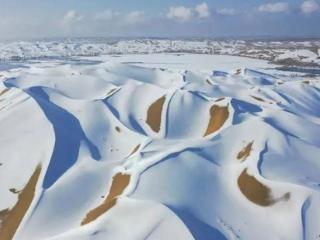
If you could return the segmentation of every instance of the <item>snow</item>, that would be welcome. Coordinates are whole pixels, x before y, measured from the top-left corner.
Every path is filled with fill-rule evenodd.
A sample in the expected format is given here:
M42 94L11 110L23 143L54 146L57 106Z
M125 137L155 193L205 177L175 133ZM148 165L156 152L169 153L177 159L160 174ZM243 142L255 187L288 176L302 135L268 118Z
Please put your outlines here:
M175 39L120 39L96 38L80 39L65 39L49 40L0 42L0 60L8 60L17 61L35 59L48 59L71 58L85 56L93 56L112 55L117 56L121 55L134 54L171 53L181 54L185 53L198 54L208 54L227 55L248 57L256 59L262 59L281 64L283 64L283 60L295 60L294 65L320 66L320 62L319 57L320 41L316 39L295 41L285 40L280 41L272 40L259 41L257 40L226 40L204 39L187 39L183 40Z
M16 240L117 239L121 240L160 239L263 239L315 239L320 233L320 185L319 138L320 76L304 76L278 70L275 65L265 60L257 60L245 57L188 53L155 53L146 55L136 54L85 56L72 58L44 59L1 64L0 107L0 151L0 239L6 226L6 218L1 215L1 210L14 209L21 199L24 189L37 166L41 166L41 172L31 204L13 233ZM112 207L100 213L98 218L87 224L81 224L88 213L103 203L114 185L121 186L113 177L118 173L130 175L130 182L122 188ZM239 179L245 171L249 175L247 187L256 199L239 187ZM246 159L239 159L238 155L249 143L253 143ZM45 45L27 45L34 53ZM256 200L267 194L266 205ZM299 54L314 58L311 53L299 50ZM152 124L159 124L159 131L154 130ZM162 105L157 101L165 96ZM59 44L56 49L64 49ZM193 46L202 46L195 42ZM14 187L18 192L10 191Z

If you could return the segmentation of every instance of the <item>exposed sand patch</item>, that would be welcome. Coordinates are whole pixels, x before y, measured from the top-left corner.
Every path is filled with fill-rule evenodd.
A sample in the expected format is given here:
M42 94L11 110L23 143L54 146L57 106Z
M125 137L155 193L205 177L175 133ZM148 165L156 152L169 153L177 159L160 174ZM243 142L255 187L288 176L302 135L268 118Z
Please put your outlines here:
M4 95L6 92L11 91L9 90L11 89L7 88L5 89L0 92L0 96Z
M310 81L308 80L304 80L303 83L309 85L310 83Z
M114 88L112 89L108 92L106 96L108 97L114 94L118 89L119 88Z
M258 101L265 102L265 100L259 97L254 96L250 96L253 98Z
M246 168L241 174L238 179L238 184L239 188L244 195L245 195L247 199L256 204L262 206L270 206L282 200L288 200L290 197L290 193L285 193L282 197L274 200L271 194L271 190L266 186L259 182L254 176L250 176L247 172Z
M240 151L237 156L237 159L242 161L246 160L249 155L250 155L252 148L252 146L254 142L253 141L251 142Z
M130 181L130 175L126 174L118 173L114 176L113 175L112 184L109 193L107 197L103 203L94 209L89 212L82 221L80 225L85 225L95 220L115 205L117 200L117 197L120 196L128 185Z
M121 131L120 127L116 126L115 129L119 134Z
M31 204L35 194L35 190L41 171L41 166L39 165L34 172L26 185L23 190L19 193L17 202L15 206L11 209L6 209L0 212L0 223L1 221L0 230L0 240L10 240L12 239L24 216Z
M0 213L0 232L3 227L3 222L8 215L9 213L9 209L3 209L5 210L1 210Z
M161 123L162 111L165 100L166 99L164 95L163 97L162 97L152 104L151 105L148 110L147 114L147 118L146 122L151 128L154 132L158 132L160 131Z
M226 98L223 97L216 99L215 102L219 102L225 99Z
M140 144L136 146L135 147L131 152L129 155L130 156L131 156L139 150L140 146Z
M208 78L206 81L209 85L213 86L213 84Z
M222 107L215 105L211 107L210 112L210 118L208 126L206 131L204 135L204 137L209 135L215 132L220 129L228 118L229 116L228 106Z
M15 194L17 194L21 192L21 191L16 190L18 189L12 188L10 189L9 190L9 191Z

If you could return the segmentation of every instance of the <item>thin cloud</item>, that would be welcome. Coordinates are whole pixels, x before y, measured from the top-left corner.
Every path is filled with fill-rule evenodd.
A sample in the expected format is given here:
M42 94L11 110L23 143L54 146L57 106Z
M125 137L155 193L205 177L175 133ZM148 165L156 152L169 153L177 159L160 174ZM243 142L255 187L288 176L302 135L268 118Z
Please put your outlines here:
M318 12L320 10L320 6L318 2L314 0L306 0L308 1L304 1L301 6L301 11L305 14L310 14L316 12Z
M138 24L143 22L145 18L145 13L142 11L133 11L129 13L125 16L125 22L128 24Z
M175 6L171 7L170 8L167 14L167 18L175 20L181 22L187 22L192 20L193 19L198 18L202 19L207 18L209 18L211 14L208 6L207 3L203 2L204 3L199 4L194 7L179 6Z
M110 9L106 9L106 10L94 14L93 19L97 21L108 21L112 20L117 17L120 16L120 13L116 11L114 11Z
M92 19L98 22L109 22L110 24L117 25L132 25L140 23L144 21L145 19L145 12L143 11L132 11L126 14L110 9L103 10L105 11L94 13Z
M74 10L72 10L68 11L63 17L62 20L62 24L65 25L69 25L73 23L81 21L83 18L83 16L79 14Z
M193 13L192 15L192 10L193 9L182 6L177 6L179 7L170 7L168 14L167 12L167 17L168 19L172 19L183 22L186 22L192 19Z
M28 4L21 2L19 13L13 15L8 11L2 11L2 20L0 24L1 38L45 37L76 36L157 36L161 37L166 36L226 36L231 35L238 36L247 35L258 36L266 34L276 36L280 35L297 36L320 36L320 31L318 25L320 14L319 0L303 0L294 3L288 0L267 0L265 5L251 3L245 9L227 4L220 8L213 10L208 0L202 0L195 5L179 5L166 8L165 4L158 9L161 14L156 14L146 6L140 9L127 10L130 6L124 8L120 5L116 8L99 8L102 10L85 9L80 6L73 8L67 8L62 14L58 11L43 12L45 9L35 7L33 11L27 11ZM277 18L270 18L271 13L278 14ZM289 28L294 24L296 28ZM227 19L223 16L232 16ZM302 14L297 14L297 10Z
M221 9L217 11L218 13L218 14L222 15L231 16L236 15L236 10L231 8L223 8L225 9Z
M209 8L207 4L208 3L203 2L203 3L198 5L195 7L195 11L197 12L199 18L206 18L210 17L210 13Z
M274 3L270 3L259 6L258 10L261 12L272 13L280 13L289 11L289 4L286 2L278 2Z

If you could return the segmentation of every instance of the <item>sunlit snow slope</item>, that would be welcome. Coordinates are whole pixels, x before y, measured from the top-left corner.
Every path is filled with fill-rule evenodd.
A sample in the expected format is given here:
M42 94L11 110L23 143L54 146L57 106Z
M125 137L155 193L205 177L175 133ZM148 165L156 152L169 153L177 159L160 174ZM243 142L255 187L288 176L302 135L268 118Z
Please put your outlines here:
M143 57L136 63L100 58L101 62L92 64L78 62L40 61L1 71L0 76L0 239L37 240L82 240L86 239L117 240L183 240L262 239L315 240L320 237L320 82L318 77L295 77L256 66L240 66L235 58L217 69L223 58L213 63L209 56L179 56L189 63L180 64L170 57L153 55L153 67L143 63ZM161 67L155 67L156 62L161 63Z

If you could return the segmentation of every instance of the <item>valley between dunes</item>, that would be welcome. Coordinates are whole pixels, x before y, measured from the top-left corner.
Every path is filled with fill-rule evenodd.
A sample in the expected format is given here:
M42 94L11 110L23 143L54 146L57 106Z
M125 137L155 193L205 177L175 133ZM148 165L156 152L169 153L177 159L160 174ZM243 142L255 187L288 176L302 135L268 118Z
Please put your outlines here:
M69 59L29 60L18 65L14 64L1 68L0 76L0 240L7 240L83 240L87 239L138 240L178 239L185 240L260 239L317 240L320 234L320 77L281 71L265 61L229 56L178 54L152 54L148 55L135 55L84 57Z

